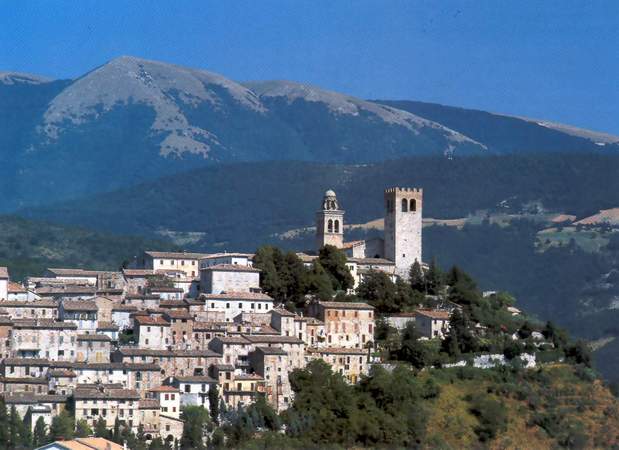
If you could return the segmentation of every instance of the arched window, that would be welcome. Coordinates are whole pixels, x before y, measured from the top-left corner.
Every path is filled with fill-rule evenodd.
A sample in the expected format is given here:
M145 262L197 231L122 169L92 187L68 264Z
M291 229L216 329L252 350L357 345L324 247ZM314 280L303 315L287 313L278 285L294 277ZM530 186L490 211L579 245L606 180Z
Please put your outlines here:
M339 233L339 220L335 220L334 225L334 229L335 233Z
M329 219L328 222L328 226L327 228L329 233L333 232L333 220Z
M408 201L406 199L402 199L401 204L401 208L402 212L407 212L408 210Z
M413 212L416 211L416 200L414 199L410 199L410 205L409 210Z

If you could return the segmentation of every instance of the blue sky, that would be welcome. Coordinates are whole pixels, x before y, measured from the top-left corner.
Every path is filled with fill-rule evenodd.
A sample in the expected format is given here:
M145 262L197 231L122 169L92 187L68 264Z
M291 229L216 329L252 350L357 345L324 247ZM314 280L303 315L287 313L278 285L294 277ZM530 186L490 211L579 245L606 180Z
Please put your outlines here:
M60 78L75 77L119 55L132 55L212 70L235 80L286 79L306 82L365 98L414 99L547 119L619 134L619 0L505 1L288 0L218 1L113 1L41 1L4 1L0 10L0 70L24 71Z

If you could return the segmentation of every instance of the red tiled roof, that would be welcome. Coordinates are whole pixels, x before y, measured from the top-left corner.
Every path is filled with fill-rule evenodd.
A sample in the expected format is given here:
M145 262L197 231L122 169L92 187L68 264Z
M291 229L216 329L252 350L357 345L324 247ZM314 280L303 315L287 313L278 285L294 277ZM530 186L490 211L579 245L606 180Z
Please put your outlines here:
M139 325L151 325L164 326L168 326L171 324L160 316L135 316L134 321Z
M248 300L269 301L274 300L269 296L263 293L249 292L224 292L226 293L214 294L202 294L201 298L209 299L236 300Z
M416 312L418 316L424 316L432 319L443 320L448 320L450 317L450 313L449 311L441 310L417 310Z

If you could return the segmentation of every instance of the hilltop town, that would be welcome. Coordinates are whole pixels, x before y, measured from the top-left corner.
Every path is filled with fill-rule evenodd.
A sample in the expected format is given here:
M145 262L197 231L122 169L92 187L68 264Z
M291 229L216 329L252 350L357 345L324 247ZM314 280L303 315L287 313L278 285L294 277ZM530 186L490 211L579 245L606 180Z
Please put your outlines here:
M473 280L457 268L443 274L435 263L422 260L423 190L414 188L391 188L384 191L384 237L347 242L344 237L344 211L332 189L326 192L316 216L316 249L286 255L273 248L260 248L255 254L227 252L215 254L148 250L119 271L99 271L82 268L48 268L42 276L26 278L21 284L11 280L7 268L0 268L0 353L2 357L0 387L6 410L23 419L30 434L50 430L50 439L71 437L51 435L67 417L87 436L114 437L118 443L132 436L145 445L157 442L174 448L187 439L191 408L202 408L211 424L232 424L241 412L258 404L278 414L295 408L299 371L318 372L320 360L347 385L356 386L376 370L394 371L396 361L404 363L413 371L437 367L489 369L499 367L533 368L567 359L586 365L590 362L582 346L570 343L554 326L530 323L508 295L494 292L477 292ZM207 431L199 431L197 440L205 443L217 439L212 427Z

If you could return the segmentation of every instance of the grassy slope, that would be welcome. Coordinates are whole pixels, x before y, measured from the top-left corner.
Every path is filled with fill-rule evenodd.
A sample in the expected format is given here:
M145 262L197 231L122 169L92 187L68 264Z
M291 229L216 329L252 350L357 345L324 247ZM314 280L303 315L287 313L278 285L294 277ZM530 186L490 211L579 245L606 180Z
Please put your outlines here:
M527 397L523 398L518 395L493 392L491 396L504 404L508 411L508 427L489 443L489 447L494 449L519 448L551 448L567 437L563 434L569 430L581 430L586 438L586 448L608 448L618 442L619 424L618 403L608 389L598 380L592 382L578 378L572 366L558 364L546 367L532 380L523 380L517 384L518 389L529 388ZM470 410L469 396L489 391L496 391L500 384L494 381L476 378L472 380L447 380L441 383L440 397L433 401L427 432L428 442L433 442L435 448L480 448L475 431L480 421ZM557 426L539 425L539 417L555 417Z

